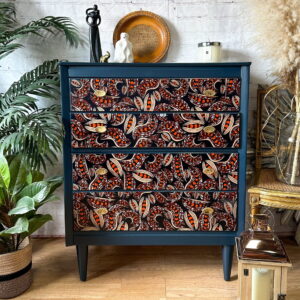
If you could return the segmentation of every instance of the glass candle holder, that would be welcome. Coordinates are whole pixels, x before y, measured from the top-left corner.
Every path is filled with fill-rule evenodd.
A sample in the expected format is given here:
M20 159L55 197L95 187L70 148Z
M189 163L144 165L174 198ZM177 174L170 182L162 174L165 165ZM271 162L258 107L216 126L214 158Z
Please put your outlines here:
M219 42L200 42L202 43L198 43L199 53L199 58L200 62L219 62L221 59L221 43Z

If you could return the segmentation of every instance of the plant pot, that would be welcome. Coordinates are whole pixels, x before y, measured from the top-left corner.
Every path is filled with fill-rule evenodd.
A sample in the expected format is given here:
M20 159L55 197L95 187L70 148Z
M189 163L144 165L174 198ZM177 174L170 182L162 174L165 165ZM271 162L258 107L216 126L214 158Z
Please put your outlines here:
M32 282L32 273L31 269L32 259L32 246L30 241L27 238L21 245L20 249L16 251L0 255L0 298L6 299L15 297L19 295L25 291L29 288Z

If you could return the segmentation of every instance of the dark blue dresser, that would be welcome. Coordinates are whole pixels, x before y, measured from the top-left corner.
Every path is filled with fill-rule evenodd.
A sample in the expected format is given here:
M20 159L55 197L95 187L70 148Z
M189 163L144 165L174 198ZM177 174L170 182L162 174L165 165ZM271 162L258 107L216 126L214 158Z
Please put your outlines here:
M249 72L250 63L172 64L96 64L63 62L61 67L62 117L65 130L64 157L66 245L76 245L77 251L80 279L86 281L88 245L222 245L224 279L229 281L231 268L234 240L244 228L245 208L247 129Z

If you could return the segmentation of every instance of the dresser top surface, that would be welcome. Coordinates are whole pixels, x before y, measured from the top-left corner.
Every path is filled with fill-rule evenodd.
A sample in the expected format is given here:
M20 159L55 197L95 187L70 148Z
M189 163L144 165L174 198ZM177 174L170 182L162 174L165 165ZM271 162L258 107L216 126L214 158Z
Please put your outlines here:
M130 67L184 67L229 67L246 66L250 66L252 62L228 62L206 63L126 63L100 63L80 62L60 62L60 66L90 67L106 66L115 67L123 66Z

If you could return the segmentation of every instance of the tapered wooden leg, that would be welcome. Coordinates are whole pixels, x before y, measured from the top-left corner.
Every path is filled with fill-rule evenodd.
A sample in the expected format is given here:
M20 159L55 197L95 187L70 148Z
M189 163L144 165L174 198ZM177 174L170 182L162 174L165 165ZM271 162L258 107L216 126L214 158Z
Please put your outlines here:
M87 271L88 253L88 246L86 245L76 245L77 254L78 266L79 274L81 282L82 281L86 281L87 275Z
M230 280L232 264L233 252L234 247L229 245L224 245L222 251L223 267L224 279L225 281L229 281Z

